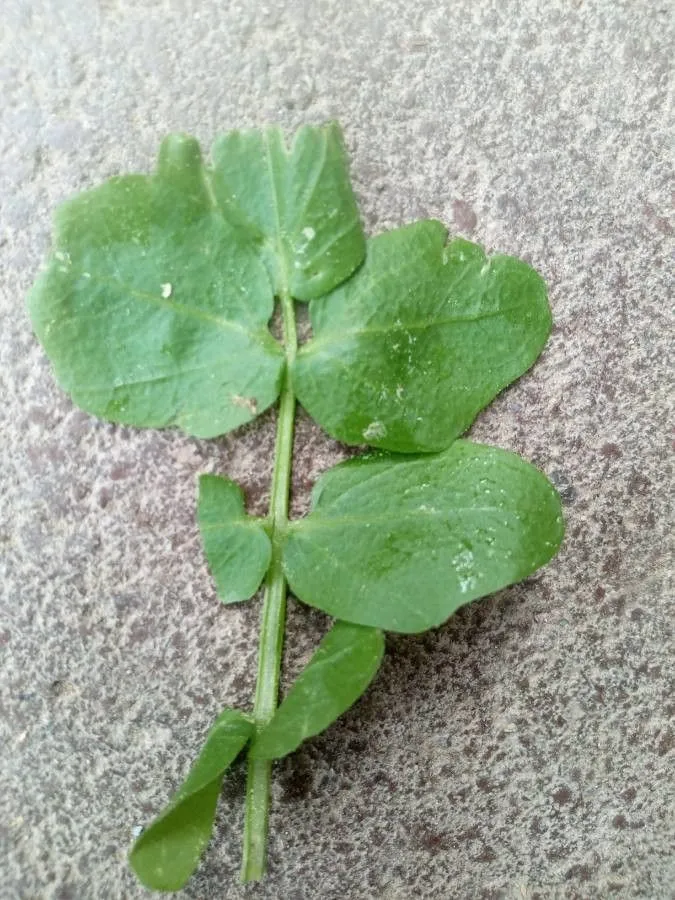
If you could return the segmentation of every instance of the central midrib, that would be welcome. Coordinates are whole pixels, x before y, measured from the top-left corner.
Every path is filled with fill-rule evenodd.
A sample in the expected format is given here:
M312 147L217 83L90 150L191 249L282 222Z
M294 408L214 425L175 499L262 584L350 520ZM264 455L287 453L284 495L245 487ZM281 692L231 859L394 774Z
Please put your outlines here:
M338 344L351 337L392 334L405 339L405 332L420 331L441 326L469 323L499 317L514 311L515 308L504 308L471 316L455 316L421 322L416 322L396 324L388 324L380 326L369 326L337 330L327 335L312 339L301 348L300 355L305 356L318 352L333 344Z
M314 529L337 527L343 525L358 525L362 526L375 524L379 525L384 524L388 525L390 531L395 531L399 522L419 518L436 518L440 519L462 515L472 515L476 513L490 513L502 516L510 516L512 511L493 507L458 507L448 510L441 510L429 508L424 510L416 509L396 516L396 526L392 528L392 521L393 517L391 512L377 516L362 517L356 516L329 516L323 517L315 512L306 518L293 521L290 525L290 529L295 533L308 531Z

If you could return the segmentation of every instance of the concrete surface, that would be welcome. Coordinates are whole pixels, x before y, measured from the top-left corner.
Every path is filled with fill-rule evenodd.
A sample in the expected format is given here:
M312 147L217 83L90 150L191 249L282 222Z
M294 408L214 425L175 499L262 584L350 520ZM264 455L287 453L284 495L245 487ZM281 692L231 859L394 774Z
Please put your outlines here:
M224 703L248 705L253 685L259 604L220 608L200 555L194 521L194 477L201 471L227 472L245 485L253 509L265 509L273 436L273 415L227 439L209 443L101 424L74 409L56 387L24 315L24 297L48 246L51 210L64 197L113 173L150 168L159 140L170 129L193 132L207 144L220 129L272 121L288 128L336 116L344 124L367 228L371 233L423 216L438 216L461 234L532 261L549 281L557 328L539 365L481 416L472 435L520 452L558 480L567 504L568 538L559 559L525 584L471 606L433 634L388 640L388 658L375 686L354 711L276 770L268 879L262 886L238 887L243 775L239 768L226 783L216 838L184 898L304 900L443 898L669 898L673 896L673 721L670 505L672 298L672 83L668 82L674 35L670 4L635 0L470 0L269 2L204 0L3 0L0 13L0 336L1 518L0 733L2 756L0 895L4 900L132 900L146 896L125 867L132 832L160 808L189 764L211 719ZM313 478L345 452L304 420L299 427L294 504L303 510ZM326 626L322 616L291 607L287 676L297 670Z

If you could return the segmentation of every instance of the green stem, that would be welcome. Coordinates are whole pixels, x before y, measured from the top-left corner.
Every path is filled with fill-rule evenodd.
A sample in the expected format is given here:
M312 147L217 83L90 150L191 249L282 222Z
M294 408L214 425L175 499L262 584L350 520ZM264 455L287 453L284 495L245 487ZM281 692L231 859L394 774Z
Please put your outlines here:
M257 681L254 705L254 716L258 730L269 722L273 716L277 706L286 612L286 582L282 566L282 539L288 520L288 511L296 402L288 371L296 353L297 339L293 299L286 293L281 296L284 342L288 365L280 398L270 505L272 555L267 577L263 607ZM265 866L272 762L267 760L253 760L249 756L246 795L246 805L241 879L245 882L258 880L264 876Z

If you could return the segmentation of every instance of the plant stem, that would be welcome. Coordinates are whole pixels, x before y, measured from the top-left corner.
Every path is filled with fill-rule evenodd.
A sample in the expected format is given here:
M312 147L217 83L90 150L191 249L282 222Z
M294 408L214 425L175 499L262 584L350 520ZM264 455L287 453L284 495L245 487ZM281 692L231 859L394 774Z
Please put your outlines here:
M267 577L262 618L257 681L253 712L257 729L261 729L273 717L277 704L285 624L286 600L286 582L282 566L282 539L288 520L288 512L296 400L290 383L289 370L297 349L297 337L293 299L286 292L281 295L284 346L287 360L287 367L279 404L270 508L272 555ZM246 793L246 804L241 879L245 882L258 880L264 876L265 867L272 761L256 760L249 757Z

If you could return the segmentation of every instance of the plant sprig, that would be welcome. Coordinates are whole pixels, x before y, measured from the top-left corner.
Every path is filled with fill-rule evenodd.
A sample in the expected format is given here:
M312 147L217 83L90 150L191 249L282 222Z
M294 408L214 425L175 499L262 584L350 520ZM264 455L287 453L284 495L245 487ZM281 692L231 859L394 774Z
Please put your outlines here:
M194 139L180 135L164 139L155 174L118 177L67 202L57 211L53 253L28 299L32 323L62 386L83 409L102 418L139 427L177 427L199 438L226 435L278 402L276 443L269 513L264 519L247 516L242 490L226 478L204 474L199 483L198 520L206 556L223 603L246 601L264 584L257 684L252 712L225 709L211 728L199 758L165 810L145 829L130 852L131 865L142 883L157 890L177 890L188 880L211 836L218 795L228 768L243 751L248 759L242 879L255 881L264 875L272 761L290 754L306 739L323 731L362 695L378 670L384 650L384 631L414 633L438 626L462 605L522 579L553 558L564 534L557 491L543 475L513 453L459 439L482 408L534 363L549 335L551 319L544 282L528 264L507 256L487 257L481 248L462 239L449 240L441 222L422 221L365 241L353 193L339 127L302 127L288 148L278 128L232 132L217 139L207 166ZM377 448L323 474L314 488L312 510L304 519L288 521L296 398L329 434L347 443ZM299 601L327 612L335 622L282 702L278 702L287 584ZM294 304L309 301L313 337L298 349ZM276 303L280 306L284 338L277 342L268 328Z

